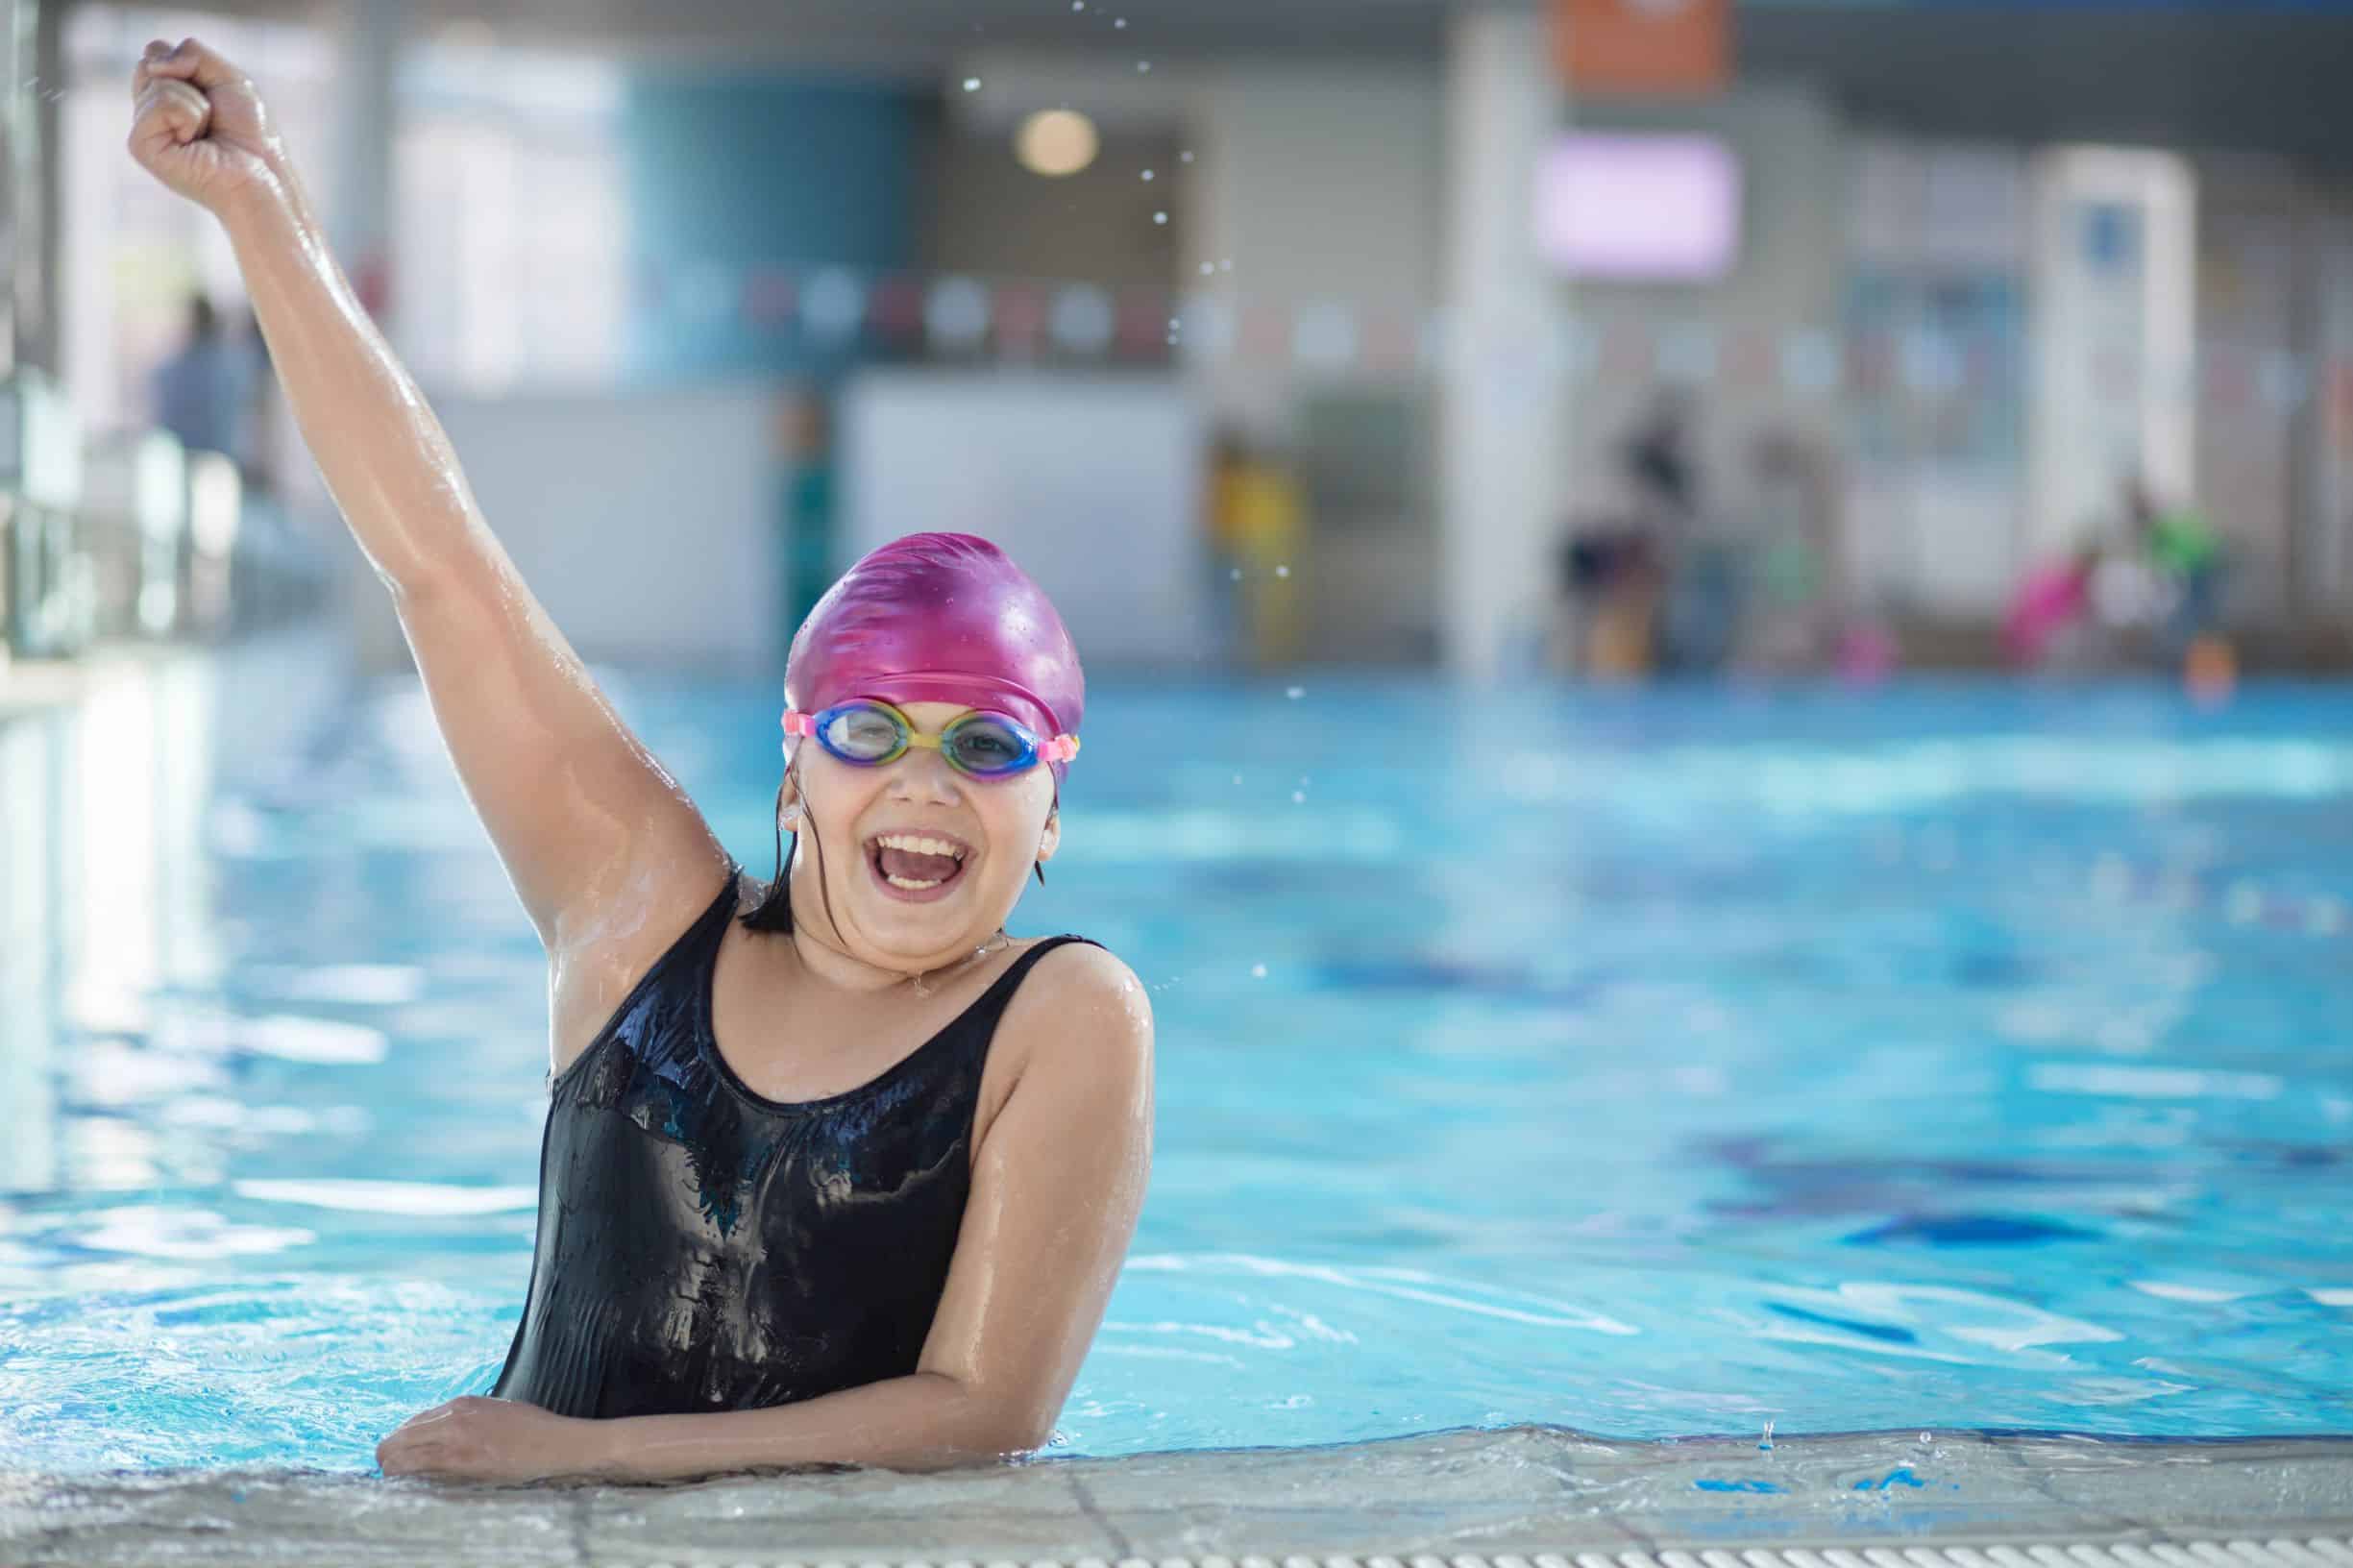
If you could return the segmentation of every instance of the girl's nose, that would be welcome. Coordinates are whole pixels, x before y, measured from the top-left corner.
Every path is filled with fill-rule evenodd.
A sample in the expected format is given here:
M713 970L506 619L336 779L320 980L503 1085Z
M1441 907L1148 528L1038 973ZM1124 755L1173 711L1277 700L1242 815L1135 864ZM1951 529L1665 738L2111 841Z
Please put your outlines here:
M938 747L912 746L894 767L893 788L910 798L921 798L951 804L957 797L959 783L955 772Z

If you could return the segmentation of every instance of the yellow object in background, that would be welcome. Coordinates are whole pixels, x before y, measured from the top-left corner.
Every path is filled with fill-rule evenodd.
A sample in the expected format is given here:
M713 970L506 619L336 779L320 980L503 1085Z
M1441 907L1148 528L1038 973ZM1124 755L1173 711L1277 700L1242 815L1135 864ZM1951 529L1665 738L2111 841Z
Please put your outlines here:
M1605 682L1640 680L1651 674L1654 663L1654 625L1660 596L1654 587L1643 583L1608 596L1591 611L1591 624L1586 644L1586 674Z
M1298 557L1304 543L1306 507L1302 486L1284 468L1253 458L1224 464L1216 476L1213 519L1215 541L1224 556L1238 563L1243 575L1239 587L1243 622L1253 662L1262 666L1285 663L1294 656L1298 642Z
M2185 656L2184 669L2185 683L2193 697L2202 701L2217 702L2227 699L2235 688L2237 671L2235 649L2225 638L2202 635L2190 644Z

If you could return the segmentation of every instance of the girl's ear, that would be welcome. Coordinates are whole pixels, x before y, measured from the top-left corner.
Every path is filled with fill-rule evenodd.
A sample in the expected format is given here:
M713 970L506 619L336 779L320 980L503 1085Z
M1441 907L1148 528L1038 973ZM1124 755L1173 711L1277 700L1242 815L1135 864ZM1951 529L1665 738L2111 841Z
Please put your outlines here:
M1058 806L1050 811L1042 831L1036 859L1041 865L1053 858L1058 849L1060 837L1059 811Z
M779 791L778 801L778 825L784 830L798 833L803 807L797 775L788 770Z

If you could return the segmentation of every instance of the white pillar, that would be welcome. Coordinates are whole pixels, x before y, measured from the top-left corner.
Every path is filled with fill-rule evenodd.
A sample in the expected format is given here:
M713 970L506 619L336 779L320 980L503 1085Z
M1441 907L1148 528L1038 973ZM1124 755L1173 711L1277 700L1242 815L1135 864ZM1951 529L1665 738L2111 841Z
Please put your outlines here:
M60 92L55 86L62 81L62 0L0 0L0 377L27 364L56 374L59 334L58 257Z
M1565 95L1553 71L1544 17L1541 13L1465 11L1451 23L1447 86L1447 230L1443 272L1446 333L1440 412L1441 638L1446 663L1457 675L1483 681L1523 673L1533 665L1554 586L1553 548L1559 533L1568 406L1565 356L1568 290L1538 262L1532 200L1537 155L1562 122Z
M14 86L30 74L26 61L33 14L25 0L0 0L0 261L8 267L8 282L0 287L0 377L12 373L17 361L17 325L20 309L19 298L30 279L18 257L24 234L18 217L30 179L28 153L34 93Z
M331 0L317 12L317 24L335 61L332 116L314 174L306 161L303 166L333 253L358 297L398 352L399 336L389 314L394 148L398 127L393 88L399 58L414 17L409 0ZM330 543L339 566L337 592L340 613L357 667L364 672L406 671L413 662L390 600L360 552L338 537ZM287 506L302 519L315 519L322 532L339 536L344 526L315 464L301 459L284 465ZM303 441L284 398L272 400L280 424L275 435L280 452L300 453Z
M336 0L323 19L338 61L333 98L336 112L327 193L321 205L331 246L363 303L385 330L391 248L393 157L397 127L394 81L400 54L413 21L410 0Z
M2162 505L2185 504L2194 499L2194 183L2186 160L2169 153L2077 146L2041 154L2031 168L2030 387L2027 429L2029 556L2047 557L2074 549L2099 524L2113 526L2120 502L2120 480L2135 476L2148 482Z

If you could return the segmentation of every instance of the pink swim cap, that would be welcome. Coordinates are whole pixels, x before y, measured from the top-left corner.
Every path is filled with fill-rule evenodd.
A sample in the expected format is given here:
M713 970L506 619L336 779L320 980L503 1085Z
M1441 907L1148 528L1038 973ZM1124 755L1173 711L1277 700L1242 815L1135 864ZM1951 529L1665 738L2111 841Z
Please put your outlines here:
M1084 680L1076 649L1047 596L993 543L967 533L926 532L905 536L876 548L853 565L818 601L793 640L784 690L788 709L811 714L854 697L895 702L941 701L1007 713L1046 740L1078 733L1084 708ZM1059 784L1068 764L1050 762Z

